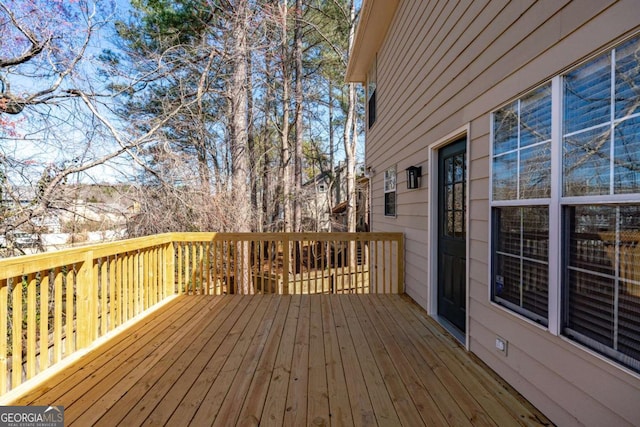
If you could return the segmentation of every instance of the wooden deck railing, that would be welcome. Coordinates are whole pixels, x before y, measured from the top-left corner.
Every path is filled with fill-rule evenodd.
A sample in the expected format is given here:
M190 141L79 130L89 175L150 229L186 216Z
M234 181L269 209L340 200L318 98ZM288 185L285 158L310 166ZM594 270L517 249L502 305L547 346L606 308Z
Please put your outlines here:
M178 294L272 293L289 294L312 293L402 293L404 280L404 242L402 233L244 233L234 234L212 233L170 233L55 252L0 260L0 337L8 337L0 340L0 396L77 351L86 348L101 337L165 299Z

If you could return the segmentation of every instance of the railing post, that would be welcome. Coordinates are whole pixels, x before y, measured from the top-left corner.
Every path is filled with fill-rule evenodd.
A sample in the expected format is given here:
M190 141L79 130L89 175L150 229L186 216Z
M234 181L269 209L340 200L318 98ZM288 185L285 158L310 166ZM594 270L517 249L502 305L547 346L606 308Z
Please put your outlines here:
M77 329L77 348L86 348L93 342L96 328L97 293L96 288L97 284L93 272L93 251L87 251L84 255L84 260L79 270L76 285L76 305L77 315L76 319Z
M289 234L285 232L282 244L283 242L283 272L282 289L279 289L278 292L282 296L284 293L284 289L289 289L289 280L290 260L291 250L290 252L289 238Z
M3 276L0 280L0 313L4 313L0 318L0 337L7 337L0 339L0 395L4 394L8 390L7 371L8 335L8 319L6 313L8 313L8 284L6 279Z
M400 294L404 292L404 254L405 256L404 249L404 234L401 234L397 241L398 248L397 249L397 272L398 272L396 293Z
M165 270L164 274L165 288L165 297L175 294L175 251L174 241L170 241L164 248L164 260Z

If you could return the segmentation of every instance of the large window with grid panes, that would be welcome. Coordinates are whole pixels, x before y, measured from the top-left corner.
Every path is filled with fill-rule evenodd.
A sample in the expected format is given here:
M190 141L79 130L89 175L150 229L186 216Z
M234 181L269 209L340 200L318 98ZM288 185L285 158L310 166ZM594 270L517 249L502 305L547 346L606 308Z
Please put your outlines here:
M635 37L556 77L492 113L491 162L492 212L491 297L494 302L600 353L640 373L640 224L640 37Z

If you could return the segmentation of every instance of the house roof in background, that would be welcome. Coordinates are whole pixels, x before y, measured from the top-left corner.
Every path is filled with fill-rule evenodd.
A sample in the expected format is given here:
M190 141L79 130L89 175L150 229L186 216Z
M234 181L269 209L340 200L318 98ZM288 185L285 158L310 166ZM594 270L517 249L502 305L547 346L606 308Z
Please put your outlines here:
M399 0L363 0L353 46L346 72L345 80L348 82L359 82L364 83L370 66L383 42L395 14Z
M332 210L332 214L337 214L346 212L347 207L348 205L348 201L344 201L336 205Z

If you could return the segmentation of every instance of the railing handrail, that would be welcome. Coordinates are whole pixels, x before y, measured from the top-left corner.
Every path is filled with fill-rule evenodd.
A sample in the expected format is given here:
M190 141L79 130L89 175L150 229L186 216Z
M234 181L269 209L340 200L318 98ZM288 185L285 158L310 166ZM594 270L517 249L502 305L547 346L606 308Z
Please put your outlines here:
M54 268L59 265L65 265L84 262L87 251L92 251L96 258L118 254L176 242L188 242L211 241L219 239L234 240L242 240L248 237L253 237L248 240L265 240L276 241L286 234L290 240L315 240L322 241L343 240L366 241L374 240L395 241L403 237L403 233L385 232L358 232L354 233L342 232L320 232L284 233L276 232L262 233L186 232L182 233L173 232L109 242L100 243L42 253L25 255L8 258L0 259L0 278L28 274L39 269ZM37 263L37 268L33 265Z
M51 252L25 255L15 257L0 259L0 276L8 277L30 273L29 269L36 263L40 263L46 266L39 266L36 268L45 268L49 265L53 268L59 265L66 265L76 263L83 262L88 251L92 251L95 257L103 257L156 246L164 244L172 243L172 239L176 233L165 233L156 235L135 238L117 241L93 244L79 247L63 249Z

